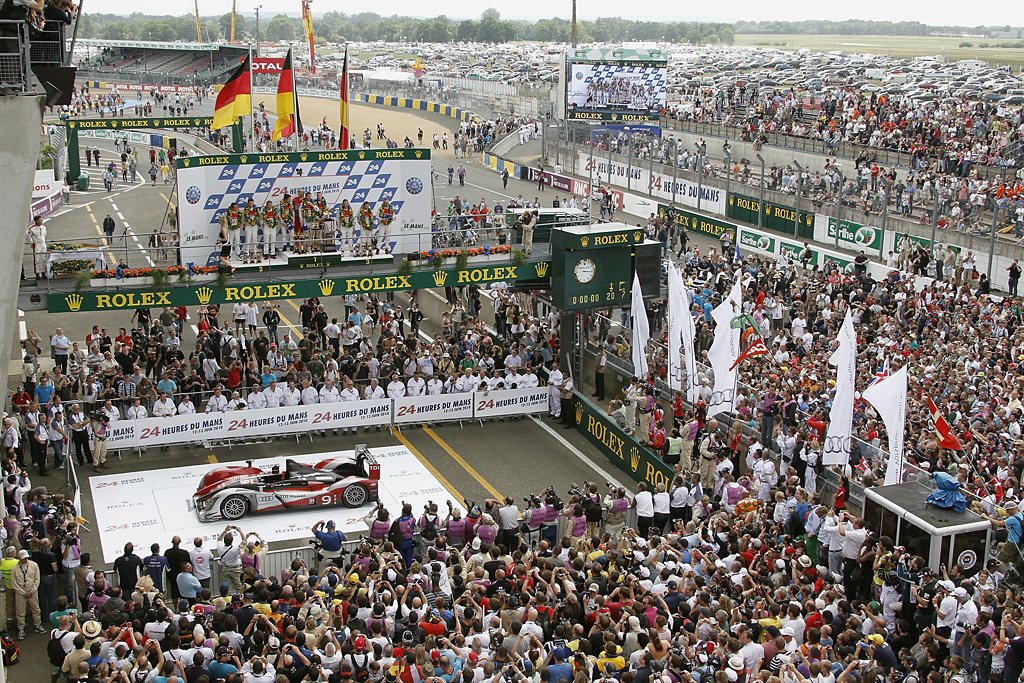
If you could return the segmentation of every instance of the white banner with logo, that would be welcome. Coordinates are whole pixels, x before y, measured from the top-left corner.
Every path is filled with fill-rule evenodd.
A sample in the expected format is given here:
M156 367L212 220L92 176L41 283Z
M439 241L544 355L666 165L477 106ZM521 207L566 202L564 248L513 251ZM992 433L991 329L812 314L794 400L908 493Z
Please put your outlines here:
M248 409L218 413L201 413L131 420L123 419L110 425L107 443L108 451L231 439L244 440L269 436L371 426L485 418L540 412L547 409L547 388L535 388L411 397L314 404L252 410Z
M726 199L726 191L716 187L700 186L695 182L681 178L679 172L673 182L671 170L667 173L656 170L651 174L647 161L638 160L632 165L613 160L609 162L607 155L596 154L592 158L589 151L585 152L581 151L578 155L578 166L580 175L593 177L595 185L609 183L615 186L646 194L663 199L674 200L677 204L696 208L698 194L701 198L700 208L711 213L725 215ZM646 216L647 211L638 215Z
M394 411L393 418L395 424L404 424L430 422L437 422L447 420L468 420L473 419L474 393L430 395L394 399Z
M32 194L32 199L37 199L41 197L47 197L61 190L62 185L55 180L53 170L49 169L35 170Z
M482 419L512 415L519 415L543 412L548 409L548 387L539 387L485 392L477 392L473 394L475 419Z

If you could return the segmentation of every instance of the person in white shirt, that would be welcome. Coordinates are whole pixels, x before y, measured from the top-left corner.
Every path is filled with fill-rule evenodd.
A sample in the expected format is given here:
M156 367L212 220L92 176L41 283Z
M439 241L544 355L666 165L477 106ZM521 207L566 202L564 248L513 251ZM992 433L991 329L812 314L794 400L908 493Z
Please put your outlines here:
M266 407L271 408L278 408L282 403L284 392L283 390L276 381L271 381L268 387L263 390L266 400Z
M161 391L158 398L153 407L153 417L169 417L175 415L177 411L173 402L167 396L166 392Z
M204 588L210 588L210 579L212 575L212 568L213 555L211 551L202 546L203 540L197 537L194 541L194 548L189 551L190 558L193 569L193 574Z
M345 378L344 387L340 393L340 402L351 402L359 400L359 391L356 389L352 380ZM343 434L347 433L349 428L346 427L341 429ZM357 427L351 427L353 434L357 431Z
M186 393L183 397L181 402L178 406L177 411L179 415L193 414L196 412L194 404L191 401L190 397Z
M397 373L392 375L391 380L388 385L387 392L388 397L395 399L403 398L406 394L406 389L404 384L400 380Z
M334 384L332 379L328 378L323 386L319 389L319 402L325 404L335 403L341 401L341 395L337 388ZM321 435L326 437L326 430L321 430ZM333 431L334 435L338 435L338 430L336 427Z
M235 334L240 336L244 329L247 317L245 304L237 301L232 307L232 317L235 324ZM229 330L230 329L227 323L225 323L225 328Z
M645 539L649 536L649 531L653 521L655 513L653 495L647 488L646 482L640 482L637 487L637 493L633 500L633 506L636 510L638 527L638 531L641 537Z
M250 301L245 307L246 323L249 333L255 337L258 321L258 308L254 302Z
M301 398L301 392L295 385L294 380L289 380L287 386L283 390L282 400L281 404L286 407L289 407L299 405Z
M133 405L128 408L125 412L125 418L133 420L144 419L148 417L148 412L145 407L141 405L141 400L138 398L133 398Z
M300 391L300 398L302 405L311 405L319 403L319 393L315 387L311 386L308 379L302 379L302 387Z
M226 411L244 410L247 405L246 401L242 399L239 391L234 391L230 400L227 401Z
M227 398L222 395L220 386L218 385L214 390L214 394L209 399L205 411L206 413L223 412L227 410Z
M113 405L111 400L107 399L104 403L102 410L107 416L110 423L113 423L121 419L120 413L117 407Z
M444 383L440 380L439 375L435 373L426 384L426 391L428 395L440 395L444 390Z
M247 399L247 405L248 409L261 409L267 407L267 398L264 392L254 389L249 392Z
M558 418L561 416L561 404L560 391L563 380L563 375L559 368L559 364L555 362L549 375L549 413L551 417Z
M519 385L520 388L537 388L539 385L539 379L532 367L523 375Z
M424 395L426 388L426 384L421 376L421 372L415 371L411 379L408 380L406 388L408 396L420 396Z
M477 378L472 373L472 369L466 368L463 375L461 375L456 379L455 386L455 391L459 393L469 393L475 391L477 388L479 383Z
M372 378L363 393L365 400L377 400L385 398L386 396L384 389L380 387L376 378ZM368 424L364 426L364 431L369 431L370 425ZM381 425L377 423L376 428L377 432L381 430Z

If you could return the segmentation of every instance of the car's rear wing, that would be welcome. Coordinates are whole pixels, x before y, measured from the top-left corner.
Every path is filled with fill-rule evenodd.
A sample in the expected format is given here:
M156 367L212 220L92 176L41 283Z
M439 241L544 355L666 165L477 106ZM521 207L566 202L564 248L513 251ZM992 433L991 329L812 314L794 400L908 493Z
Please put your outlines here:
M380 480L380 465L364 443L355 445L355 451L357 462L361 463L366 473L367 478L374 480Z

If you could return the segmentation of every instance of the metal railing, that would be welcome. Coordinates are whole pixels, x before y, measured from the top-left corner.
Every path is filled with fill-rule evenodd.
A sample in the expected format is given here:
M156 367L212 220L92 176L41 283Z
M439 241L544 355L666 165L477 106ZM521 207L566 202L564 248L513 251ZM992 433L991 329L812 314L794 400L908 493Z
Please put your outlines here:
M16 20L5 20L0 20L0 89L10 90L20 93L27 93L31 91L30 53L29 28L27 22Z

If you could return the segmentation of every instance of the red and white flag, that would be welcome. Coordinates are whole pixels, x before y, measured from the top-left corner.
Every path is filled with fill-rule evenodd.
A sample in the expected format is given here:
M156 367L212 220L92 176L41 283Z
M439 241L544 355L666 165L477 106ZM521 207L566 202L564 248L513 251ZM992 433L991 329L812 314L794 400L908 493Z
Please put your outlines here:
M940 446L949 450L963 451L963 447L946 420L939 411L933 400L929 396L928 400L931 419L940 438L939 441Z

